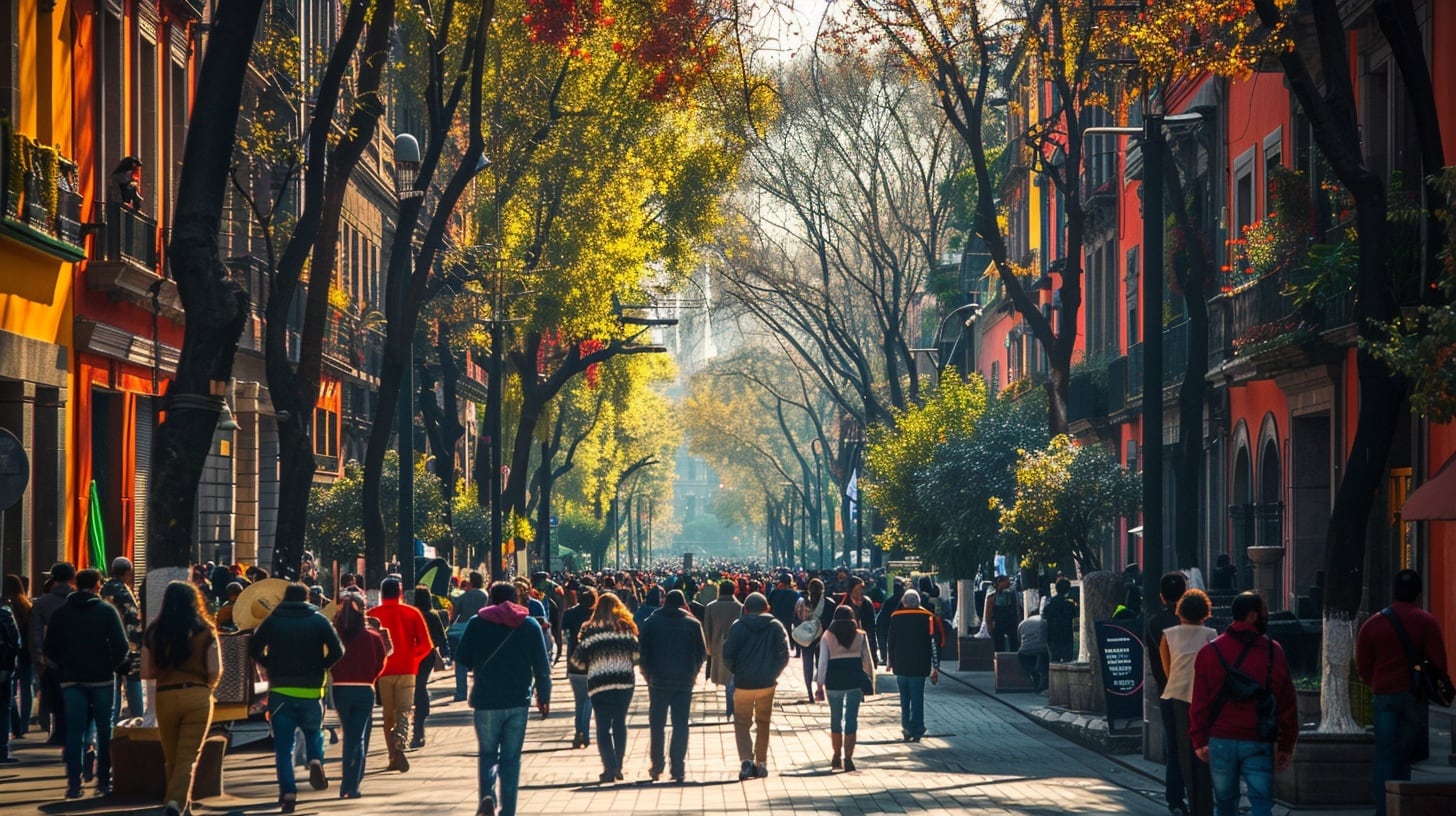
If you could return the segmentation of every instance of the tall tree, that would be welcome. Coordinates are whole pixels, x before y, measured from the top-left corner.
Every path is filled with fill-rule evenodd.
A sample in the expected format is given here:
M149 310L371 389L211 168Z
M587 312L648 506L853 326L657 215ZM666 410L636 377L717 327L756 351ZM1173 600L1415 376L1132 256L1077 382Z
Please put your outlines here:
M162 418L153 441L154 479L149 497L148 553L152 567L186 567L192 562L197 488L216 428L248 310L249 294L231 275L221 259L218 241L244 81L263 0L238 0L216 7L198 79L199 92L191 110L168 252L170 274L176 283L187 319L178 365L164 397Z
M1340 3L1318 3L1309 8L1313 23L1310 37L1294 36L1292 46L1277 57L1291 92L1310 121L1314 141L1355 204L1358 253L1355 314L1361 345L1356 357L1359 398L1355 434L1332 506L1326 541L1322 655L1321 732L1351 732L1359 729L1349 711L1348 670L1363 590L1370 522L1375 500L1380 495L1396 428L1408 398L1410 383L1369 350L1384 339L1383 328L1399 311L1389 265L1388 197L1385 182L1366 161L1351 67L1350 40ZM1415 135L1421 150L1423 176L1435 175L1444 162L1434 96L1420 30L1411 0L1380 0L1377 21L1400 65L1401 86L1411 109L1418 112ZM1274 0L1254 0L1258 17L1270 28L1283 27L1287 11Z

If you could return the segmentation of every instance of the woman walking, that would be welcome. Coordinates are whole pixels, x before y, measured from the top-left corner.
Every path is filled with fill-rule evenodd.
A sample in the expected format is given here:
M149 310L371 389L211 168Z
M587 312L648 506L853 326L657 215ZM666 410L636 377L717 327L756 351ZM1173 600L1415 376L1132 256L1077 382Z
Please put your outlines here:
M857 732L857 714L866 691L873 692L875 671L867 635L856 623L853 611L848 605L835 608L833 619L817 650L820 654L816 680L827 695L830 707L830 728L833 753L831 770L856 771L853 759ZM844 757L841 766L841 749Z
M825 585L819 578L813 578L808 583L808 596L799 600L796 605L794 618L798 624L812 620L822 620L827 603L825 597ZM820 680L818 694L814 693L814 679L817 675L816 670L821 651L822 631L821 636L801 649L802 670L807 694L811 703L816 699L823 700L825 693L822 679Z
M439 616L432 608L432 595L427 587L419 586L414 589L413 604L423 614L433 648L432 652L424 656L417 669L414 693L414 709L413 732L409 748L416 749L425 747L425 722L430 713L429 681L437 662L447 644L446 632Z
M872 655L878 654L876 618L875 609L871 600L865 597L864 590L865 584L863 579L856 576L850 580L849 589L841 601L841 606L846 606L853 610L856 622L860 628L867 636Z
M1194 757L1189 737L1189 714L1195 675L1194 667L1197 654L1204 646L1216 638L1218 633L1204 624L1211 614L1210 600L1202 590L1188 589L1178 602L1176 609L1180 624L1164 630L1159 652L1168 678L1162 698L1172 702L1175 721L1176 749L1186 789L1192 816L1213 816L1213 798L1210 766Z
M566 653L568 661L567 676L571 685L574 701L574 732L573 749L588 747L590 743L590 724L592 709L591 697L588 692L586 671L576 667L571 659L579 644L580 629L591 616L596 597L595 588L584 586L575 592L577 603L566 611L562 616Z
M31 651L28 643L15 656L13 700L8 698L3 703L3 714L0 718L0 725L4 725L15 738L24 737L28 731L34 699L34 670ZM3 578L3 598L0 603L10 607L17 630L23 640L29 636L32 612L31 602L20 575L8 574Z
M354 799L361 797L360 786L365 768L368 736L372 727L372 715L375 699L373 686L383 671L387 652L382 636L366 623L361 595L343 592L333 621L344 648L344 656L330 668L335 706L342 728L342 775L339 798Z
M639 659L638 630L625 606L617 596L603 593L597 600L591 618L580 628L577 647L569 663L587 674L587 686L596 720L598 747L604 768L598 780L604 783L623 780L622 769L626 751L626 715L631 702L635 680L635 667Z
M195 584L174 580L165 589L160 612L143 633L142 676L156 682L155 712L164 758L166 785L164 816L179 816L188 810L194 772L213 714L213 692L221 673L220 651L214 625L207 613L206 601Z

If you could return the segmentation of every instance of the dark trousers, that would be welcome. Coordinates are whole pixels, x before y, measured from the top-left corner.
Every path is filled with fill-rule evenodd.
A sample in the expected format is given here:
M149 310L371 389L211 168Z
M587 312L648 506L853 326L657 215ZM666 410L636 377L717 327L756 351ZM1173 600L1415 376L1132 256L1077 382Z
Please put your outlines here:
M1049 678L1048 671L1048 652L1042 651L1033 653L1022 652L1018 654L1019 661L1023 669L1033 681L1034 691L1039 692L1047 688Z
M626 717L632 698L632 690L609 690L592 695L592 706L595 717L599 752L603 765L603 775L617 776L621 773L626 751Z
M333 687L334 702L342 729L342 776L339 789L344 793L358 794L365 771L369 732L372 728L372 715L375 702L372 687L346 685Z
M66 722L64 704L56 670L41 672L39 688L40 705L43 723L48 715L50 723L50 742L58 744L63 743L66 733Z
M1214 809L1213 782L1210 765L1194 756L1189 736L1189 720L1190 704L1177 700L1173 700L1174 727L1176 731L1178 760L1180 764L1182 781L1186 790L1187 802L1191 816L1212 816Z
M672 731L669 752L671 777L681 778L685 771L685 763L689 734L689 716L692 694L691 689L671 690L649 687L650 762L652 770L659 772L665 767L663 753L667 721L670 715Z
M1180 744L1175 719L1175 709L1173 700L1159 699L1165 759L1165 803L1171 806L1184 802L1185 790L1180 757ZM1183 732L1186 741L1186 728Z
M804 648L801 652L803 676L807 692L812 700L814 690L814 677L816 673L820 649L820 641L815 641L810 647Z
M434 666L434 657L427 656L422 662L416 674L414 693L414 703L413 738L423 739L425 732L425 721L430 713L430 698L428 686Z

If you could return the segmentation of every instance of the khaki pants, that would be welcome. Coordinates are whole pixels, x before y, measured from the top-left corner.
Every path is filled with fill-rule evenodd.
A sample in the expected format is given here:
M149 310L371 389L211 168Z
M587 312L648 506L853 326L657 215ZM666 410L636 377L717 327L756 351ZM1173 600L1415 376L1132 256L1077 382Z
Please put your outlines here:
M194 772L213 714L212 690L204 686L160 691L155 697L154 706L165 765L166 789L164 801L175 802L182 811L186 812L190 798Z
M735 687L733 700L737 749L740 762L754 761L761 764L766 763L768 751L769 728L775 691L775 687L760 689L744 689ZM750 736L750 725L754 726L754 734Z
M413 709L414 692L416 679L414 674L381 675L377 683L383 711L383 726L387 744L392 751L402 751L408 742L410 720Z

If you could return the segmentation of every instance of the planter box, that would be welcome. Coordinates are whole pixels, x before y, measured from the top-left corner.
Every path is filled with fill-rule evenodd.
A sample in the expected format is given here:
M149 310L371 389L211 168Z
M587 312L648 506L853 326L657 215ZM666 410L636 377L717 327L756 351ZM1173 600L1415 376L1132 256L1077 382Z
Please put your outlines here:
M1281 802L1297 807L1371 804L1373 767L1373 737L1368 734L1325 734L1301 732L1290 767L1276 775L1274 797Z
M1077 712L1094 713L1105 713L1104 698L1100 689L1095 687L1094 673L1089 663L1055 663L1050 665L1048 705Z
M121 796L137 796L160 802L165 794L166 778L164 758L157 728L117 728L111 744L113 787L114 793ZM194 776L193 798L198 799L222 795L224 791L223 778L223 762L228 739L219 735L205 738Z
M1387 781L1385 790L1387 810L1387 816L1448 816L1452 813L1456 813L1456 784L1446 783L1426 783L1406 781Z
M1022 666L1017 652L997 652L994 657L995 677L995 693L1022 692L1031 692L1035 690L1035 685Z
M994 641L990 638L962 637L958 639L959 664L957 668L961 671L987 672L994 671Z

